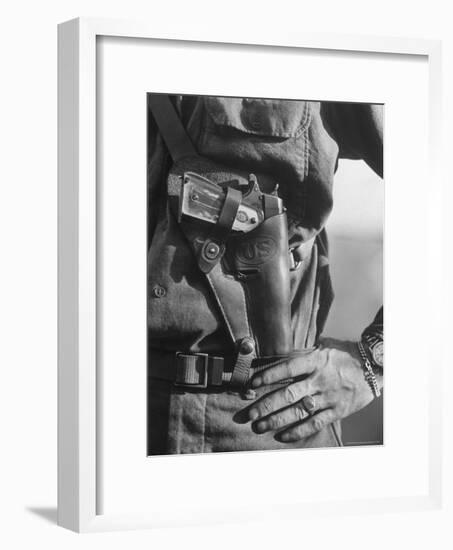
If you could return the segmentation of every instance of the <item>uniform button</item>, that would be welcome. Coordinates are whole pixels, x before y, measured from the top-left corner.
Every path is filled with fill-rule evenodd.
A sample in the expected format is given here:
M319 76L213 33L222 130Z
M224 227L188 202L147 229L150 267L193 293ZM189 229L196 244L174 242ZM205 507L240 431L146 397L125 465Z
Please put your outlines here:
M250 338L244 338L241 343L240 346L240 353L244 355L247 355L253 352L255 347L254 344L253 340Z
M260 130L261 126L261 120L256 116L249 118L249 123L250 127L254 130Z
M163 287L159 285L155 285L152 290L152 292L153 296L157 298L161 298L165 296L166 294L166 289Z
M216 243L212 242L207 245L207 246L205 250L205 254L208 259L213 260L217 258L220 252L220 248Z

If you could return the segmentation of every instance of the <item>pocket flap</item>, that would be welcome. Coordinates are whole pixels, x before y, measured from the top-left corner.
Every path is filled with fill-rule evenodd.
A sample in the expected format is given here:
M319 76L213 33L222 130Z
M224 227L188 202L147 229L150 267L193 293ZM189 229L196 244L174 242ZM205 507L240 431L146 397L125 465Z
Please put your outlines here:
M228 127L251 134L286 138L299 136L309 124L309 103L305 101L293 100L236 98L205 97L204 100L207 111L214 122L218 126Z

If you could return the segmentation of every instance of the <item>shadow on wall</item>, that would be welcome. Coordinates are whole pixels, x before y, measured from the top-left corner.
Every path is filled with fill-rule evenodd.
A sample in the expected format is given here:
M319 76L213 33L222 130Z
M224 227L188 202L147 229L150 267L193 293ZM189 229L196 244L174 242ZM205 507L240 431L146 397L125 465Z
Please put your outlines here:
M324 331L325 335L341 339L358 340L362 331L373 319L383 301L383 203L384 196L383 182L368 169L363 162L342 161L336 179L334 193L334 211L327 227L330 241L330 256L331 272L335 295L335 299ZM344 445L356 445L379 444L383 443L383 397L374 400L368 407L342 421Z

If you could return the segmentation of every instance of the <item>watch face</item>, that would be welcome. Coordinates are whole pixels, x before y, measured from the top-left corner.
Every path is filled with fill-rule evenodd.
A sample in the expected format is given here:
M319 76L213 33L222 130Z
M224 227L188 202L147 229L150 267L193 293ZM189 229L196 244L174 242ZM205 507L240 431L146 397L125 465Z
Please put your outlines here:
M384 349L383 342L379 342L379 343L372 347L372 354L373 360L379 367L383 367L383 359Z

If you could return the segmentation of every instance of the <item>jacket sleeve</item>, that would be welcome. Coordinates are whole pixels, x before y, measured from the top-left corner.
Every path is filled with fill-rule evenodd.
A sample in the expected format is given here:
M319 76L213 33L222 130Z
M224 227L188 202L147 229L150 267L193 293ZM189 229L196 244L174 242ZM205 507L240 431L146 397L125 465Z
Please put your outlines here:
M370 325L363 331L362 336L367 332L370 332L381 338L383 338L384 315L383 307L381 307Z
M322 108L323 120L327 129L339 146L339 158L362 159L382 178L383 174L383 105L376 104L356 103L324 102Z
M323 121L328 131L338 144L339 150L339 158L356 159L363 159L381 178L383 174L383 105L373 104L327 102L322 105L323 113ZM370 331L383 338L383 307L381 307L373 321L363 332Z

